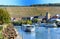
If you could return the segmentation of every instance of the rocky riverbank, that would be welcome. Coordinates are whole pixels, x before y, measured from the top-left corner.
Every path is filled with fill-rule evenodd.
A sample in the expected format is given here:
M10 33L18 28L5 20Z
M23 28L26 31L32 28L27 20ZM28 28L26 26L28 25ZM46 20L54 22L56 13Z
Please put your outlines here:
M14 28L17 34L17 37L14 39L22 39L22 36L20 36L17 30L17 29Z
M22 39L21 35L20 37L16 29L14 29L14 26L10 24L8 25L3 29L2 33L4 37L4 39L6 38L9 39Z

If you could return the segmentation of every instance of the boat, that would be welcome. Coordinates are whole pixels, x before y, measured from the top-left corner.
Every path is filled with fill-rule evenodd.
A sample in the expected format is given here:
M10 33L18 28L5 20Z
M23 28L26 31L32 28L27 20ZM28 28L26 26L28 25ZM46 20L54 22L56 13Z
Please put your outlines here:
M44 25L46 26L44 27L52 28L57 27L56 23L48 23Z
M59 21L60 23L60 19L52 19L49 21Z
M58 22L56 23L59 28L60 26L60 22Z
M35 23L31 25L35 25L35 27L39 27L39 24L38 23Z
M57 27L60 27L60 19L51 19L50 22L52 22L56 23Z
M21 27L23 31L27 32L31 32L35 31L35 25L28 25L30 24L24 25L24 23Z
M45 27L50 28L57 27L56 23L42 23L41 22L40 27Z

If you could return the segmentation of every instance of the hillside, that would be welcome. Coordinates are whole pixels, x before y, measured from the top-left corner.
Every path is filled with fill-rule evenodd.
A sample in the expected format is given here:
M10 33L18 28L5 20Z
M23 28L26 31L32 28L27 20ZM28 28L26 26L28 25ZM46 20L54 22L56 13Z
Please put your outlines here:
M46 4L34 4L29 6L33 6L35 7L38 6L36 7L43 6L60 6L60 3L50 3Z
M9 13L12 17L22 17L33 16L40 15L42 12L43 17L46 13L47 12L51 13L51 15L58 14L60 14L60 6L41 6L39 7L0 7L1 8L6 8Z

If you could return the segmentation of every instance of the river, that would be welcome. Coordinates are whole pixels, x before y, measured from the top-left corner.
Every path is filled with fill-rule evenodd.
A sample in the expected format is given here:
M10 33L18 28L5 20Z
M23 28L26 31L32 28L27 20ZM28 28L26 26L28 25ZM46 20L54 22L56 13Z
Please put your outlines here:
M30 32L32 33L26 32L25 33L22 29L21 31L21 27L19 26L14 26L22 37L24 39L60 39L60 28L52 28L40 27L36 28L35 32Z

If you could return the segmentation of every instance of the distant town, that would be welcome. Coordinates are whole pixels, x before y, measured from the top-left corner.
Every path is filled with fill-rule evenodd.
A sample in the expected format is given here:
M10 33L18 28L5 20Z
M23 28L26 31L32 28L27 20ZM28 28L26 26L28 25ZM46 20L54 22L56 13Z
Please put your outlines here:
M52 15L48 12L46 12L46 16L34 16L30 17L32 16L28 17L20 17L22 18L19 17L15 18L11 17L12 22L13 21L24 20L34 20L32 19L36 18L41 21L42 21L46 20L44 21L52 19L55 18L53 19L59 18L60 20L60 15L58 14L51 16Z

